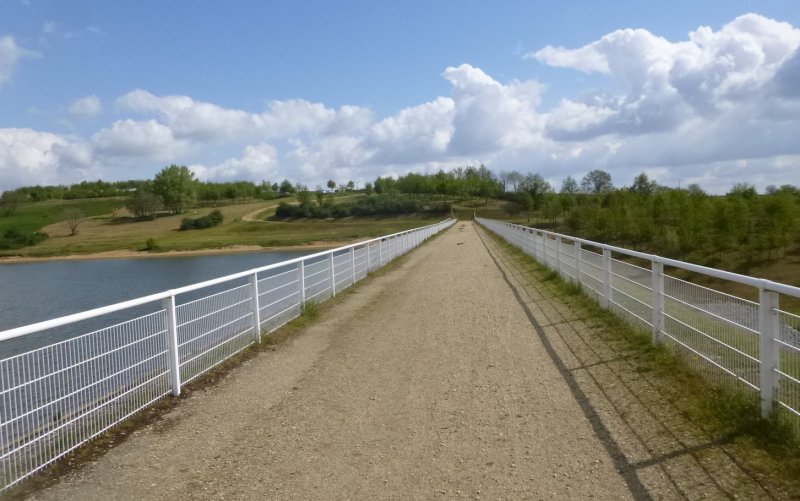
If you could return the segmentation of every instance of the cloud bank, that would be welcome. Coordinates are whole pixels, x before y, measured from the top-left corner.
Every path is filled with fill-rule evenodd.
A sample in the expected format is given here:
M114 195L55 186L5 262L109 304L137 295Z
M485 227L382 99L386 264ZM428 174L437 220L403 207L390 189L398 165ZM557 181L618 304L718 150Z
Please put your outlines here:
M482 163L495 170L535 171L554 181L599 169L610 171L617 185L628 184L642 170L664 184L697 182L713 192L724 192L735 182L751 182L759 186L800 182L800 28L752 13L738 17L718 30L700 26L681 41L671 41L643 29L621 29L579 48L548 46L523 56L533 64L543 64L571 71L605 75L615 88L566 98L550 109L541 109L547 84L533 80L500 82L481 69L467 64L446 68L440 76L450 84L450 93L379 118L371 109L357 106L332 107L299 99L272 101L260 110L231 109L183 95L159 96L140 88L120 96L112 106L120 118L84 138L24 129L0 129L0 189L43 182L71 182L89 173L108 179L129 178L134 167L138 177L149 177L166 163L189 164L200 178L216 180L289 178L314 187L330 179L366 181L382 175ZM0 38L0 86L21 56L12 38ZM74 101L67 110L75 116L98 117L103 105L94 95Z

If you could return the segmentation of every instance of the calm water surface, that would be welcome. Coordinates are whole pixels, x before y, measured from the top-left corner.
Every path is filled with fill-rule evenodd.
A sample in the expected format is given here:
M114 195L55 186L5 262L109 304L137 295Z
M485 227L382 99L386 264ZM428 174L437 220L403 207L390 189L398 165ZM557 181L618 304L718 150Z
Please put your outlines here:
M0 331L32 323L46 320L159 292L302 256L309 252L259 252L204 256L192 256L152 258L61 261L9 264L0 264Z

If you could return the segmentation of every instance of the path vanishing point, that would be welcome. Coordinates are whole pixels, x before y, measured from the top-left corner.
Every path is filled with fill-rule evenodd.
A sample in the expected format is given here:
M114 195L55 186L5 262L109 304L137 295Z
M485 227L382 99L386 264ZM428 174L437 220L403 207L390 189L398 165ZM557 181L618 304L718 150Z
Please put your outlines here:
M63 476L56 484L32 494L31 499L52 500L171 499L588 499L773 498L727 453L725 445L710 441L669 402L646 374L637 374L614 347L592 338L592 322L572 311L548 282L534 283L524 277L523 265L472 222L461 222L341 299L307 329L273 351L265 351L229 373L220 383L195 392L157 420L96 460Z

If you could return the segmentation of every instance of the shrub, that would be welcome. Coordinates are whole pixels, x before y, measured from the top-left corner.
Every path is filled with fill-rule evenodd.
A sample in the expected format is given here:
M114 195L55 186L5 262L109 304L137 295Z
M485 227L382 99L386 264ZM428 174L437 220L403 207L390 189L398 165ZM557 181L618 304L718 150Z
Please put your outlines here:
M204 229L216 226L222 223L224 217L220 210L214 210L208 215L198 218L184 218L181 223L180 230Z
M280 204L276 211L276 216L280 218L296 217L301 218L340 218L354 216L362 217L373 216L389 216L393 215L425 212L432 213L444 213L450 211L450 204L446 202L429 202L389 196L372 196L358 199L354 201L340 203L335 205L319 204L308 202L298 205L290 205L284 202Z
M38 244L48 238L47 234L43 232L35 232L28 234L24 233L16 228L12 227L6 229L0 236L0 249L14 249Z

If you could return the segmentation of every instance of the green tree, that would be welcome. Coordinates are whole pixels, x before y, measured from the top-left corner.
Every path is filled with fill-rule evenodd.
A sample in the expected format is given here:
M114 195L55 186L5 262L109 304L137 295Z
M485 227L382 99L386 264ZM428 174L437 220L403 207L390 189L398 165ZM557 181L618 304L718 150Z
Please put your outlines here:
M579 193L579 188L577 183L575 179L569 174L563 181L561 186L560 193L573 195Z
M365 194L369 196L373 194L373 187L372 183L368 182L365 185Z
M327 181L327 187L332 190L335 190L336 186L336 181L332 179L331 179Z
M642 172L635 178L630 190L634 193L644 196L648 196L654 194L658 188L658 184L656 182L649 179L646 173Z
M552 191L550 184L539 174L528 174L521 183L520 188L530 194L533 200L533 210L538 210L542 207L545 195Z
M154 216L157 211L161 209L162 205L161 199L150 190L145 187L140 187L129 197L126 203L126 208L137 217L144 218L150 218Z
M190 203L194 200L197 181L194 178L194 174L185 166L179 166L173 164L161 170L155 177L153 181L153 193L160 197L163 205L175 214L181 213L186 205Z
M9 216L14 214L24 197L20 193L13 191L4 191L0 197L0 216Z
M581 188L583 192L596 195L608 192L613 190L613 185L611 176L608 172L601 170L592 170L582 179Z
M288 179L284 179L281 183L278 190L280 193L287 194L294 194L296 190L294 186Z

